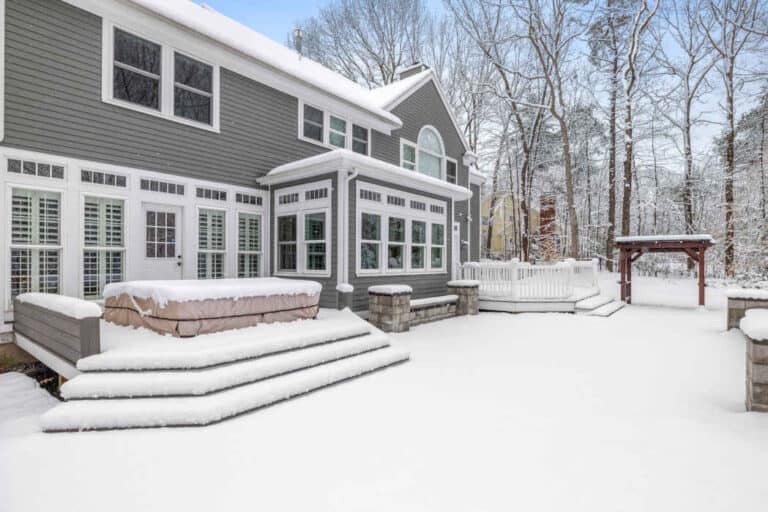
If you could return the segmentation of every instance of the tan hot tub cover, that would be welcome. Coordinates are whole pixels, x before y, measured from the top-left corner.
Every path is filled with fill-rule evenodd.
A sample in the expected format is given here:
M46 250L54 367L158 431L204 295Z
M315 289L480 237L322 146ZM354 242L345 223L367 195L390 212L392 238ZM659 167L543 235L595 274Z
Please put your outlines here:
M151 281L140 281L110 284L105 289L104 320L118 325L148 328L161 334L169 334L179 337L187 337L252 326L262 323L283 322L317 317L319 309L320 284L312 281L271 278L251 279Z

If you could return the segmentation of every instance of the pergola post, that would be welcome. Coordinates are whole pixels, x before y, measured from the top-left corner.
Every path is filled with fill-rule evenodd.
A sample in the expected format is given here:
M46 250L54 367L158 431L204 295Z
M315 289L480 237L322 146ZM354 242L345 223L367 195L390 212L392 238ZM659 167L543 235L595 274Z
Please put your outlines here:
M626 252L624 248L620 248L620 289L621 301L624 302L626 301L626 269L625 271L626 261L625 254Z
M626 266L626 278L627 282L626 303L631 305L632 301L632 271L633 251L626 251L626 258L627 261Z
M698 258L698 275L699 297L699 306L704 306L705 304L705 248L700 246L698 253L699 257Z

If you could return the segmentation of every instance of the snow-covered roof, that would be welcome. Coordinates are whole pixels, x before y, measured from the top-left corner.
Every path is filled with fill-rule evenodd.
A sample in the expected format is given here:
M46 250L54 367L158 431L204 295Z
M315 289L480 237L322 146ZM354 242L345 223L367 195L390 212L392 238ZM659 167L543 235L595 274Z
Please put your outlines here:
M411 91L418 88L429 80L433 76L433 72L430 68L411 76L394 82L385 86L370 90L368 95L376 105L383 109L389 109L400 100L409 95Z
M232 19L206 6L197 4L189 0L129 0L133 3L195 31L265 64L368 111L398 127L402 125L401 120L386 109L382 108L367 89L318 63L309 59Z
M617 243L626 242L652 242L657 241L661 242L672 241L702 241L715 242L710 234L694 234L686 235L682 234L680 235L654 235L632 236L626 236L616 237L615 240Z
M338 149L285 164L275 168L265 176L258 180L262 185L271 185L324 174L344 169L359 171L360 175L368 176L395 183L402 186L411 186L416 189L430 192L457 200L465 200L472 197L472 193L469 189L432 177L413 171L364 155L345 149Z

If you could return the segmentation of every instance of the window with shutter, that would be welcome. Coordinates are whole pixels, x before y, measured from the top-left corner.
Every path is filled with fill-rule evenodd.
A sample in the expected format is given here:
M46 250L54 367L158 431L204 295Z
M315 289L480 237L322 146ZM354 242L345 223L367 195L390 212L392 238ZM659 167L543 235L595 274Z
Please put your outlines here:
M224 277L225 232L225 212L217 210L201 209L199 213L198 254L198 279L218 279Z
M103 290L106 285L115 282L121 282L124 278L124 201L110 198L86 197L84 202L83 277L83 298L88 299L100 299L103 295Z

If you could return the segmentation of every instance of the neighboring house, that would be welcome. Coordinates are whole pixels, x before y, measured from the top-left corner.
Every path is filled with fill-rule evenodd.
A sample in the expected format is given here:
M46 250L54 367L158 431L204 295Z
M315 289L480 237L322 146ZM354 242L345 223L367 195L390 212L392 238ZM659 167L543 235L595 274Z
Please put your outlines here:
M0 0L0 169L3 215L0 224L0 288L5 322L11 319L12 296L29 291L51 292L98 300L105 284L122 280L279 276L309 278L323 283L322 306L334 306L337 284L349 283L355 286L354 309L367 309L367 286L394 282L414 285L416 297L443 294L456 262L479 258L481 175L474 169L475 161L432 71L419 65L403 71L400 81L372 92L208 8L183 0Z

